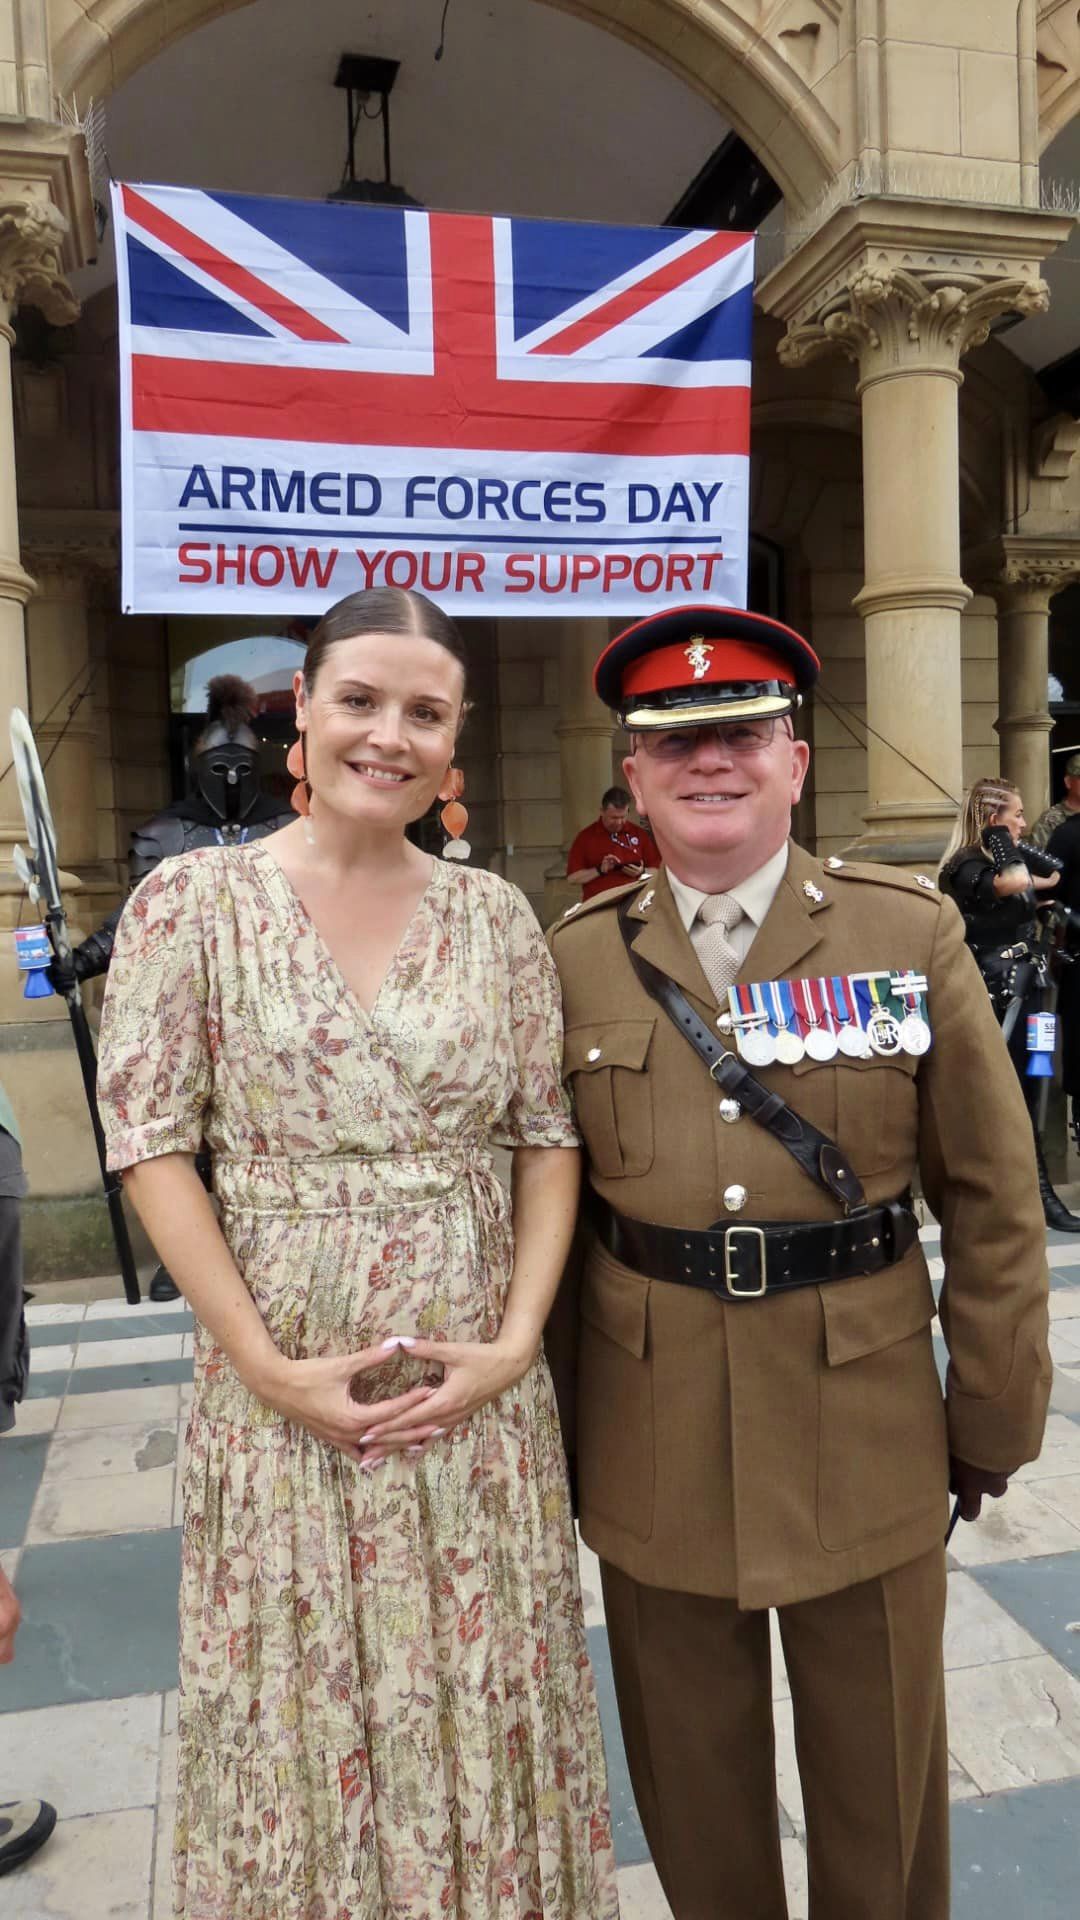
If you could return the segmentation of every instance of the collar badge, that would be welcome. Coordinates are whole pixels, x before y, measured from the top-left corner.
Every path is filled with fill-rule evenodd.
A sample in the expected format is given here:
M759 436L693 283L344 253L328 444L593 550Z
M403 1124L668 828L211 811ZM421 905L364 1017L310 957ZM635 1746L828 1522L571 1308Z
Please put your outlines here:
M823 891L819 888L810 880L806 880L803 884L803 891L807 898L815 902L820 903L825 897Z
M708 673L713 646L697 638L684 650L685 656L693 671L694 680L703 679Z
M650 888L644 895L639 898L638 904L638 910L642 912L647 911L652 905L654 898L654 890Z

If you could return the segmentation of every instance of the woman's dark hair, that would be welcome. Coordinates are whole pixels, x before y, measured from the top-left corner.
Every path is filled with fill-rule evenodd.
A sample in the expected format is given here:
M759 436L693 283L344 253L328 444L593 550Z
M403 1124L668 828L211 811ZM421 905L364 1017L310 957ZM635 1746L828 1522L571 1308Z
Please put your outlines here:
M303 669L306 685L311 691L330 649L340 641L371 633L401 634L427 638L445 649L460 664L464 678L467 672L465 649L459 632L453 621L432 601L421 593L391 587L357 592L343 598L327 609L312 633L307 648Z

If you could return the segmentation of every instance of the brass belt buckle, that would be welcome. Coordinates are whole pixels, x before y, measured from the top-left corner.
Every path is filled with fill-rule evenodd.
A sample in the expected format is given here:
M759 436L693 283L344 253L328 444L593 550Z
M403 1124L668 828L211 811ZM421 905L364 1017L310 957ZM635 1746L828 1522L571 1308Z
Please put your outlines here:
M726 1290L729 1296L737 1299L763 1297L767 1289L766 1260L766 1242L764 1230L759 1227L747 1225L731 1225L724 1230L724 1278ZM736 1277L733 1271L731 1242L739 1235L752 1239L757 1245L760 1285L748 1287L734 1285Z

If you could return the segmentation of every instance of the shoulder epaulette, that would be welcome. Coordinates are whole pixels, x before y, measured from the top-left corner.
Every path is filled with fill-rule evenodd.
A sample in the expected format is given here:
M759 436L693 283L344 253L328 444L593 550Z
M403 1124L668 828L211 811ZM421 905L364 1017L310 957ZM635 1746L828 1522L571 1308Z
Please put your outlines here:
M924 873L913 874L904 869L875 863L852 862L833 856L823 862L825 869L829 876L887 886L906 893L939 896L937 881Z
M617 903L646 886L654 876L648 874L617 888L610 888L586 901L575 903L548 929L547 936L549 940L569 926L577 923L587 915Z

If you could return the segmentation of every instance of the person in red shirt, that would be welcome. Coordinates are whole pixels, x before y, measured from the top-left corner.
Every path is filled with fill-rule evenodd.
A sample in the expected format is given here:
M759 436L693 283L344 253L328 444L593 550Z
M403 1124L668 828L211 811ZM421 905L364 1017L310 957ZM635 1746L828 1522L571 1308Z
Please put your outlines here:
M602 796L600 817L576 835L569 852L567 866L567 880L582 886L584 901L604 891L627 884L640 877L644 870L660 865L659 851L648 829L629 821L630 794L624 789L615 785Z

